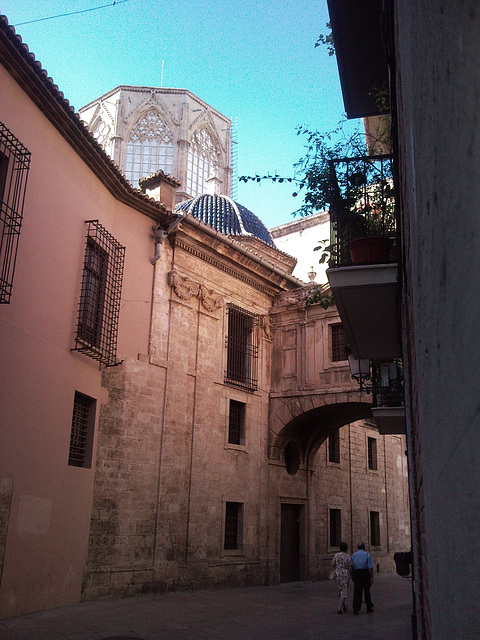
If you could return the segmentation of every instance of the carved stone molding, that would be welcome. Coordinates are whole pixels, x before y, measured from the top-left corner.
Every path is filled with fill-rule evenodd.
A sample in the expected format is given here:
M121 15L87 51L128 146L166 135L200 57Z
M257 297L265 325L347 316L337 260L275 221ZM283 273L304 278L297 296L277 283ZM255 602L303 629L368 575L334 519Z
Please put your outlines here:
M275 329L273 320L270 315L263 315L259 317L259 325L264 331L265 335L268 339L272 339L274 335Z
M200 285L194 282L187 277L183 277L175 271L173 271L168 274L168 283L173 288L176 295L183 300L189 300L193 296L198 296L200 291Z
M192 297L198 297L202 305L207 311L212 312L224 306L224 300L220 295L209 289L202 284L199 284L186 277L181 276L175 269L168 274L168 282L178 297L183 300L188 300Z
M207 311L212 312L219 308L223 307L224 303L223 298L212 290L207 289L204 285L200 285L200 293L199 295L202 305Z

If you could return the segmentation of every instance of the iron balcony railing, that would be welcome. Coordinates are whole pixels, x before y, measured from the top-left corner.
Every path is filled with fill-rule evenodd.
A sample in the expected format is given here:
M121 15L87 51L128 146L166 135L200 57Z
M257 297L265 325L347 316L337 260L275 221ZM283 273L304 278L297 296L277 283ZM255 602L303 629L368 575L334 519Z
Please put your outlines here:
M355 264L395 262L396 235L395 194L393 164L393 155L378 155L337 159L330 161L329 195L331 228L330 246L326 250L330 252L329 266L346 266Z

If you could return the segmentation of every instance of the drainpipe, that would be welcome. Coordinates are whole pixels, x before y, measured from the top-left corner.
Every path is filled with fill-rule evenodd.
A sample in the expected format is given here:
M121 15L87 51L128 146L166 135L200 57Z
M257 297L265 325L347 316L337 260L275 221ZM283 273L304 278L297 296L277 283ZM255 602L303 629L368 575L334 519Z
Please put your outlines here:
M150 261L153 266L161 256L161 251L163 242L170 233L175 230L183 216L184 215L179 215L166 230L163 229L158 225L152 227L154 233L155 239L155 255Z

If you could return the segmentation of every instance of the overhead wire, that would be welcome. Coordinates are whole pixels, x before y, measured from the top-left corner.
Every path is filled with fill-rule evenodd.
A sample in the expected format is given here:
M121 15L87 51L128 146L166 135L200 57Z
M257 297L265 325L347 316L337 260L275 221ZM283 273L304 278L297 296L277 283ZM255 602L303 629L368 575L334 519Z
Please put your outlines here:
M118 5L128 1L129 0L115 0L111 3L98 7L61 14L56 15L23 22L12 25L15 27L53 19L74 15L93 11L101 9Z

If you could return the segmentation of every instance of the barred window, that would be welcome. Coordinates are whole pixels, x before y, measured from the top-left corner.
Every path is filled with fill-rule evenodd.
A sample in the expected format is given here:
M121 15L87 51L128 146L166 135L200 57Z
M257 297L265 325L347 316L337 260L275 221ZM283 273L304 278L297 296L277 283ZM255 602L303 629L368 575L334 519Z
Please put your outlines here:
M329 536L329 547L336 547L340 545L341 539L341 509L329 509L329 523L330 527Z
M330 324L331 332L331 358L332 362L336 362L343 361L347 359L346 350L346 338L343 326L342 324Z
M118 323L121 295L125 249L96 221L87 221L87 230L83 271L74 350L79 351L97 360L104 365L116 365L116 352Z
M12 291L19 237L22 223L24 203L27 179L30 163L31 154L4 125L0 122L0 303L10 303Z
M380 531L380 516L379 512L375 511L370 511L370 542L371 546L381 546Z
M254 314L239 308L232 304L227 307L228 319L228 333L226 338L227 356L227 368L225 374L225 382L249 391L255 391L258 387L257 373L258 347L256 334L254 329L258 322L258 317Z
M224 547L225 550L236 550L242 548L243 514L243 504L236 502L226 502L225 513L225 524Z
M243 445L245 444L245 411L246 407L245 403L233 400L230 400L229 413L228 441L230 444Z
M368 455L368 470L378 470L377 455L377 440L374 438L368 437L367 441Z
M75 392L74 405L73 410L68 464L72 466L90 468L92 459L94 426L95 418L96 400L78 392Z
M339 431L337 430L329 436L328 441L328 456L329 462L340 463L340 438Z

